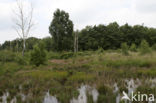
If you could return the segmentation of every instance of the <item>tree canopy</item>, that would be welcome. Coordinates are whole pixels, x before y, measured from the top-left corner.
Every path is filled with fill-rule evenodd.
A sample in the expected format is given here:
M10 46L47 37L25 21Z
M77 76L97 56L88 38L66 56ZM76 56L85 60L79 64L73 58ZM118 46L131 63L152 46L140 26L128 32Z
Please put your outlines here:
M64 50L68 50L72 49L73 45L72 46L73 38L72 34L73 32L73 24L71 20L69 18L69 14L62 10L62 11L58 9L54 12L54 14L53 19L49 27L49 33L51 34L54 41L53 45L55 49L55 50L60 51Z
M79 49L84 50L97 50L98 48L102 48L106 50L111 49L117 49L121 47L121 44L126 42L128 46L131 46L133 44L135 44L137 46L139 46L142 40L146 40L149 44L151 46L155 44L156 42L156 29L154 28L149 28L142 25L139 25L131 26L126 23L125 25L120 26L115 22L113 23L108 24L110 25L101 25L103 24L92 26L87 26L79 32Z

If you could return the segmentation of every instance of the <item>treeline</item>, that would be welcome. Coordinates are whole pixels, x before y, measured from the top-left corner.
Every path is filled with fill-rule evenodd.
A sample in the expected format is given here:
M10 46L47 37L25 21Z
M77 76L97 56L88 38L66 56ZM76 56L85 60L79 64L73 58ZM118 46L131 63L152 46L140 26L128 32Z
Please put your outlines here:
M149 44L151 46L155 44L156 44L156 29L154 28L149 28L142 25L139 25L131 26L127 24L120 26L115 22L113 23L108 24L110 25L101 25L103 24L92 26L87 26L83 29L79 31L73 33L72 37L68 38L73 42L68 42L70 43L65 45L71 45L71 48L65 51L71 51L73 50L74 42L74 33L77 33L78 35L78 44L79 50L96 50L99 48L103 48L104 50L113 49L117 49L121 48L121 44L126 42L128 46L132 46L130 45L134 44L137 46L139 46L142 40L146 40ZM42 39L34 38L36 37L31 37L26 40L26 51L32 50L34 45L37 44L41 41L45 44L45 49L48 51L56 51L54 46L52 46L56 44L52 41L54 41L52 37L47 37ZM22 51L23 46L22 43L23 42L22 39L18 39L11 41L7 41L3 43L0 47L0 50L8 49L9 50L16 51L14 52Z
M121 44L126 42L128 46L131 46L133 44L135 44L137 46L139 46L142 40L146 40L149 44L151 46L155 44L156 42L156 29L154 28L149 28L142 25L139 25L131 26L127 24L120 26L115 22L113 23L111 23L108 25L88 26L80 31L79 34L79 49L82 50L97 50L98 48L102 48L106 50L111 49L119 49L121 46Z
M34 50L33 49L33 48L35 45L40 43L41 42L45 43L44 44L45 49L48 51L52 50L52 38L50 37L48 37L41 39L33 37L31 37L25 40L27 41L26 44L26 51ZM0 46L0 50L8 50L16 52L21 52L23 49L23 40L21 39L16 39L12 41L6 41L1 45Z
M73 22L70 20L69 15L68 13L62 10L57 9L53 14L53 18L50 24L49 28L49 32L51 35L51 37L40 39L32 37L31 37L26 40L26 51L32 50L34 46L35 45L42 41L46 50L49 51L73 51L74 47L80 51L89 50L96 50L100 48L105 49L103 50L113 49L117 49L121 48L121 44L125 43L129 46L134 45L137 47L141 44L141 41L145 40L150 45L148 46L153 46L156 42L156 29L154 28L150 28L146 27L143 25L139 25L131 26L127 24L121 26L116 22L111 23L107 25L99 24L101 25L90 26L86 26L84 29L75 31L73 30L74 26ZM8 49L14 51L22 51L22 50L24 46L25 42L22 41L25 39L15 39L17 40L10 41L6 41L4 44L0 45L0 50Z

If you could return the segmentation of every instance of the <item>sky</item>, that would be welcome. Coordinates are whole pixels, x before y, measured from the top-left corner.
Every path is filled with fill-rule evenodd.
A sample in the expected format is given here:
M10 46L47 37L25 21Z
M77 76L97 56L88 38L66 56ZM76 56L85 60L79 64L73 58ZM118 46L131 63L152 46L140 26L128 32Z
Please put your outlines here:
M29 35L30 36L41 38L45 37L50 36L48 28L53 18L53 14L57 8L64 10L69 13L70 17L74 24L74 30L78 29L79 31L83 28L88 25L95 25L102 24L107 25L110 23L115 21L119 23L119 25L123 25L127 23L131 25L143 24L143 22L145 26L152 27L156 27L156 0L21 0L24 2L26 10L32 2L34 9L33 19L35 23L36 24L32 30ZM12 40L20 37L18 35L13 28L14 24L13 20L14 16L13 13L13 9L16 8L16 0L0 0L0 44L7 40Z

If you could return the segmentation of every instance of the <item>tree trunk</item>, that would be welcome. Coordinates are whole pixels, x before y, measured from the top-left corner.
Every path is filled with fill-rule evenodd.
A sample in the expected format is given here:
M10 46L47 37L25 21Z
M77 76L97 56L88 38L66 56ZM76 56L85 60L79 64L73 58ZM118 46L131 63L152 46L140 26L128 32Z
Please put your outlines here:
M19 44L18 46L18 41L16 41L17 47L17 54L19 50L19 46L18 48Z
M11 40L10 43L10 52L12 49L11 44Z
M76 54L76 32L74 35L74 51Z
M75 53L78 52L78 36L77 31L74 36L74 51Z
M77 36L77 43L76 41L77 47L76 45L77 49L77 53L78 51L78 33Z
M23 41L23 47L22 56L24 56L25 48L26 48L25 43L25 38Z

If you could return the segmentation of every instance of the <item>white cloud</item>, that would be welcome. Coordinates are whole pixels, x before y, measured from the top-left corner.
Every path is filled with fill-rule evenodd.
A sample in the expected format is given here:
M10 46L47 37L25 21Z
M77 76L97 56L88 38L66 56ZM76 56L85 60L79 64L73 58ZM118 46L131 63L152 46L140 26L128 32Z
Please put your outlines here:
M34 12L34 16L36 23L37 21L36 29L31 32L32 35L37 37L41 37L50 36L48 32L48 28L53 16L54 11L58 8L62 10L64 10L70 14L70 18L73 22L75 26L76 29L80 29L85 27L86 25L105 24L116 21L121 25L127 23L131 24L132 25L145 23L144 24L151 27L156 27L156 20L155 22L156 14L156 1L154 0L24 0L27 4L31 1L33 3L35 11ZM18 37L18 36L11 28L12 23L11 21L11 17L12 13L11 12L11 8L14 7L15 0L1 0L0 3L0 23L1 21L0 30L0 43L4 42L6 40ZM15 34L13 37L8 34Z
M135 0L136 2L136 9L138 12L145 13L155 13L156 11L156 1L154 0Z

